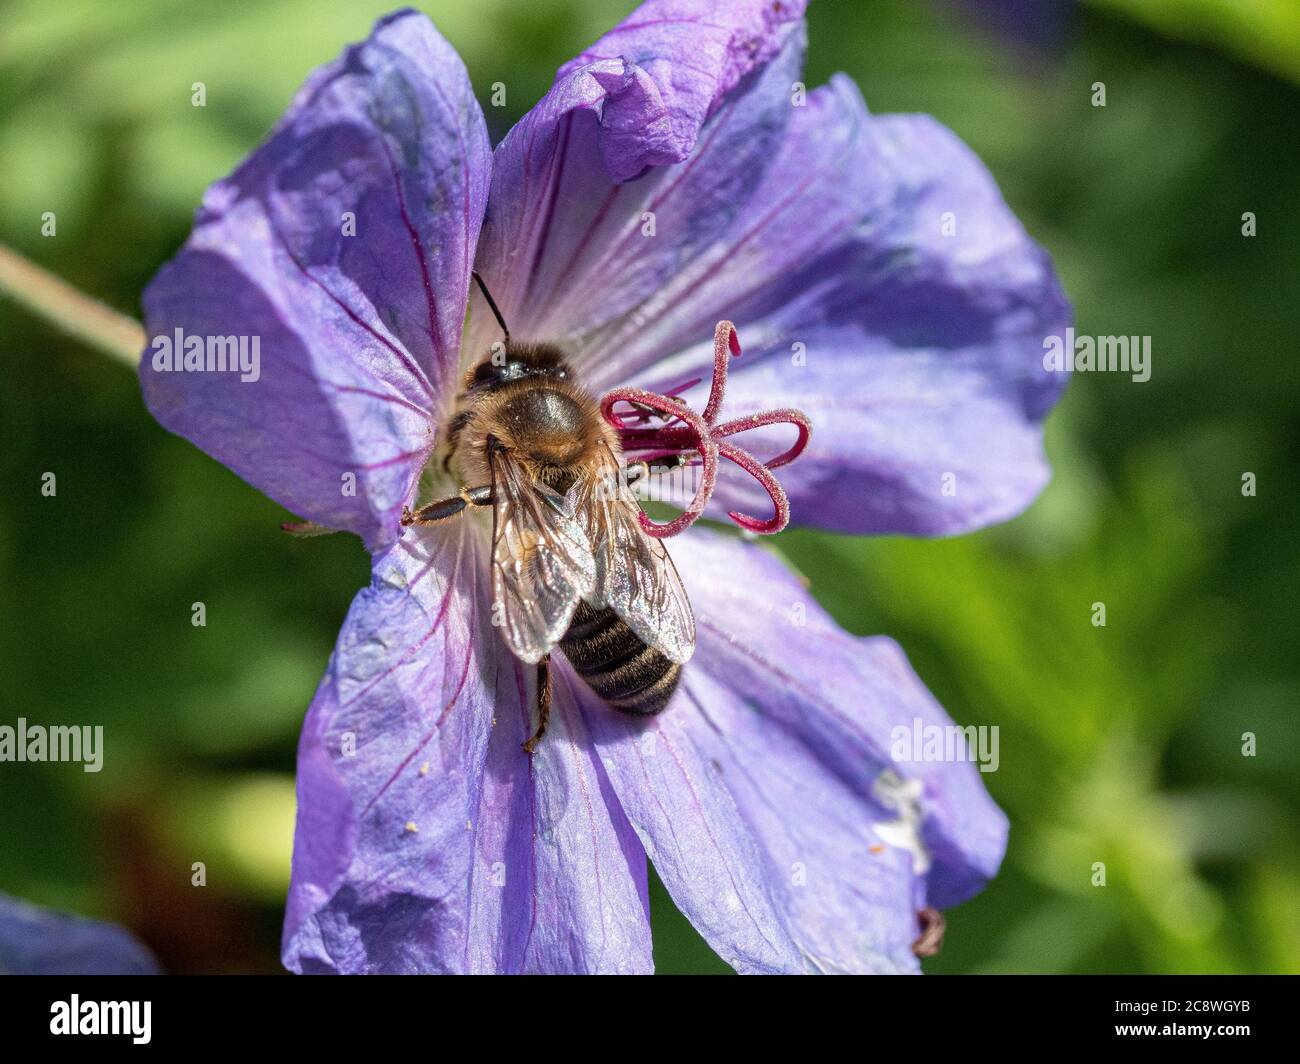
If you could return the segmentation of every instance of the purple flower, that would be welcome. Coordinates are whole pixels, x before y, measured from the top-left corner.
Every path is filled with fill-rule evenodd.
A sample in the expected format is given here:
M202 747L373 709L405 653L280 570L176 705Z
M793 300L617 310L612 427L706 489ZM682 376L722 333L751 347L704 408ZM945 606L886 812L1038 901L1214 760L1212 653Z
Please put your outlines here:
M852 533L951 534L1014 516L1047 482L1040 425L1064 383L1041 366L1042 339L1070 318L1048 260L1009 213L987 171L955 136L926 116L872 117L846 77L803 95L803 2L652 0L559 72L552 88L493 151L462 63L422 15L400 11L311 77L270 139L206 196L190 239L145 295L151 337L258 337L262 362L255 381L195 359L187 373L146 351L141 380L153 414L298 515L360 535L373 553L373 582L357 596L306 720L299 750L298 825L282 956L295 972L649 972L647 854L680 908L723 959L743 972L917 971L918 914L964 901L998 870L1007 826L970 763L892 761L892 728L949 721L891 640L846 635L770 552L698 525L669 544L697 618L697 648L666 711L648 719L612 711L556 656L551 729L531 757L520 749L534 727L533 669L511 654L490 614L490 519L475 512L431 526L402 526L403 508L456 493L440 462L459 381L501 334L479 295L463 333L473 268L482 275L515 339L558 343L588 388L680 392L695 418L706 401L711 364L718 321L733 320L746 347L726 386L727 422L778 406L806 411L814 433L800 459L779 469L792 520ZM719 470L709 513L770 514L774 461ZM776 455L791 445L790 429L767 425L746 433L746 450Z
M38 907L0 893L0 974L39 975L146 975L159 973L158 964L146 948L120 927Z

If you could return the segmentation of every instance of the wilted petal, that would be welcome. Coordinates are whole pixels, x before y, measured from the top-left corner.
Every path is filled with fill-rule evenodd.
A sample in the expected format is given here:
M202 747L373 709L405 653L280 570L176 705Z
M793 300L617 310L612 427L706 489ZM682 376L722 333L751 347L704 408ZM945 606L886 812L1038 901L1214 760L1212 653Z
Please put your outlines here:
M671 139L660 147L643 139L650 134L622 128L634 124L608 121L607 166L614 180L625 180L664 160L659 155L685 158L701 125L723 97L752 70L765 64L779 51L792 28L798 26L808 3L802 0L648 0L594 44L559 70L557 84L585 66L619 58L633 63L652 77ZM615 118L623 117L618 100L612 104ZM619 139L629 135L639 139L631 146Z
M299 818L284 944L285 965L300 972L641 971L650 966L644 853L619 812L571 705L558 689L551 733L531 762L519 746L531 732L533 693L529 672L506 650L491 622L484 530L468 519L407 535L376 563L375 581L355 601L305 727L299 753Z
M516 336L566 341L572 350L580 332L592 330L649 299L681 260L725 230L771 152L788 114L791 85L798 75L803 43L802 2L652 0L560 71L549 94L512 129L495 152L492 192L477 261ZM701 125L713 114L711 156L730 155L731 167L693 166L675 180L664 180L660 172L687 158L700 140ZM483 346L492 326L481 313L476 319L476 345ZM658 237L643 236L647 210L657 217Z
M672 543L674 556L696 607L700 642L676 698L663 714L646 722L617 714L589 698L583 708L619 799L674 899L714 948L740 971L915 971L916 911L925 904L947 907L968 897L996 872L1005 847L1006 823L970 763L895 763L890 755L894 727L950 723L891 640L853 638L837 628L777 559L752 546L696 529Z
M140 376L153 415L293 511L323 525L358 532L376 549L395 539L397 516L436 438L430 421L441 414L454 384L471 264L489 183L490 153L484 122L461 61L424 16L407 11L380 21L369 39L311 77L270 139L228 178L208 190L187 245L153 280L143 299L150 337L258 337L261 373L251 382L232 372L167 372L154 368L155 350L145 352Z
M33 975L148 975L160 973L157 962L145 947L121 927L39 907L0 893L0 974Z

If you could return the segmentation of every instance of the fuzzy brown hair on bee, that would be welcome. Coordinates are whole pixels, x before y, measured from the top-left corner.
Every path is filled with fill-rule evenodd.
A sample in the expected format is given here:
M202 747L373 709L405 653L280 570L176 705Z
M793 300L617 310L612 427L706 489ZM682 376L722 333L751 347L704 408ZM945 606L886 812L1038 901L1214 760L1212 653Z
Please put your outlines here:
M482 280L475 276L506 337L468 372L447 429L444 467L464 485L457 495L403 513L403 526L435 524L456 518L471 506L491 506L493 523L491 565L493 618L510 650L522 661L536 665L537 730L523 747L532 754L546 728L551 696L549 657L558 648L589 688L615 710L646 716L664 710L695 647L695 623L687 597L664 545L641 529L639 505L630 491L616 431L603 419L598 401L580 385L559 346L542 343L514 343ZM649 466L642 462L637 475L649 475Z
M582 475L584 466L603 466L610 454L619 459L617 434L602 420L597 402L575 379L560 349L550 344L504 344L468 372L454 415L447 426L447 466L465 484L486 484L492 479L488 456L493 449L508 452L523 468L528 477L564 493Z

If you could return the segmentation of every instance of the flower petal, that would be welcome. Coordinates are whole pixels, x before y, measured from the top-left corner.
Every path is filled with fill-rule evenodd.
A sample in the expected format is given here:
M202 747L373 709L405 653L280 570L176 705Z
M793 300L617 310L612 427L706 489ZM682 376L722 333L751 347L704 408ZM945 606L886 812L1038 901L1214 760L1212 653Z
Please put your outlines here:
M464 519L427 530L411 531L376 563L374 582L354 602L327 674L308 715L299 751L299 816L284 945L285 966L300 972L543 972L648 970L651 965L643 851L615 803L575 711L561 687L556 693L551 732L531 760L519 745L532 731L533 688L526 669L510 655L490 621L485 529Z
M1042 451L1041 424L1067 379L1042 367L1044 337L1065 329L1071 314L1048 259L1008 210L985 167L954 135L926 116L870 116L852 82L841 76L792 107L802 51L802 31L788 30L781 51L719 100L685 162L661 166L630 185L612 182L596 157L602 126L571 117L551 129L546 165L534 160L533 199L512 213L506 195L520 195L519 148L499 149L493 196L479 254L484 268L500 277L520 329L563 344L586 381L598 389L624 383L663 389L709 375L709 340L719 319L736 321L745 355L734 368L725 418L773 406L799 406L813 418L813 445L783 473L795 521L855 532L953 533L1008 518L1030 503L1050 476ZM720 507L761 514L765 500L748 478L723 474L717 491ZM775 430L737 442L776 455L789 442ZM686 396L698 409L706 383Z
M617 802L572 694L573 679L553 674L554 694L550 727L530 759L520 747L534 732L533 699L512 698L497 706L485 780L472 897L473 971L488 972L639 974L653 972L645 852ZM512 660L517 689L532 668Z
M710 357L704 341L728 290L745 352L733 368L723 417L740 417L775 405L800 407L813 421L812 443L798 461L780 471L795 521L856 533L952 534L1013 517L1034 499L1051 475L1043 454L1041 423L1068 379L1043 367L1044 337L1063 333L1071 314L1046 255L1023 232L979 161L955 136L927 116L870 117L847 78L814 93L792 123L783 155L769 171L747 214L757 218L799 181L816 180L810 203L774 218L752 255L735 244L729 265L693 290L646 343L695 343L695 350L652 371L665 383L686 379ZM746 477L719 477L718 504L762 515L767 500ZM778 454L789 437L770 429L738 439L761 456ZM947 214L956 232L943 236Z
M602 117L609 130L604 149L607 168L614 180L626 180L666 160L681 161L689 151L700 128L722 98L756 67L761 67L780 50L793 27L800 26L807 0L646 0L623 22L559 70L556 83L592 64L622 59L644 70L656 85L668 138L661 143L646 138L660 129L640 130L622 108L633 101L612 99L603 106L615 114Z
M916 914L923 905L950 906L972 895L996 872L1005 848L1006 823L970 763L895 763L890 756L894 727L950 723L890 639L854 639L835 626L779 561L758 548L700 529L673 542L674 557L695 603L700 641L674 701L663 714L646 722L617 714L588 697L583 708L618 798L676 902L720 955L742 971L916 971L910 946L918 934Z
M690 247L704 247L724 229L773 148L788 114L791 85L798 75L803 49L802 2L650 0L587 51L562 67L549 94L512 129L495 152L492 190L477 261L515 336L575 343L581 331L592 329L649 299ZM708 166L672 167L690 156L708 116L717 131L711 153L731 155L734 165L720 171ZM642 235L646 212L662 213L672 235L654 239ZM478 347L491 340L490 318L476 314L474 338ZM662 178L671 169L678 179Z
M271 137L233 175L209 188L187 244L150 284L144 300L151 345L140 370L146 401L156 417L293 511L326 526L358 532L376 549L395 540L399 513L435 439L432 427L454 390L471 263L487 194L491 162L485 124L460 59L424 16L407 11L380 20L370 38L312 75ZM180 338L257 337L261 362L254 381L227 370L177 372L161 362L161 344Z
M708 364L708 334L720 313L736 320L745 352L731 373L724 417L742 416L773 405L801 407L814 423L812 444L782 475L795 521L860 533L953 533L1008 518L1028 505L1050 476L1042 454L1041 421L1059 396L1067 377L1043 369L1043 337L1066 328L1071 314L1046 255L1026 236L980 162L955 136L927 116L869 116L853 83L839 76L795 112L779 159L767 170L724 254L705 269L686 270L665 297L674 309L633 337L612 332L605 340L625 363L648 366L656 351L690 347L683 355L645 371L646 386L688 379ZM763 503L745 477L719 480L718 502L747 511ZM761 455L779 453L789 441L772 431L742 438Z
M159 965L147 949L125 930L115 925L41 908L0 893L0 974L33 975L150 975L159 973Z

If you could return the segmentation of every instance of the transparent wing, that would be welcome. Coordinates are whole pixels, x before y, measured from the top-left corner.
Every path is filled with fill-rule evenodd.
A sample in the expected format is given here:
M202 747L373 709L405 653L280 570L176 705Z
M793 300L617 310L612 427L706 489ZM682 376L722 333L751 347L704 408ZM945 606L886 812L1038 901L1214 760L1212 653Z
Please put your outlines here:
M694 615L681 580L662 540L647 535L639 525L640 506L626 482L611 451L596 481L588 486L588 496L576 510L587 513L587 533L592 545L595 564L595 592L588 601L612 608L643 642L658 649L673 662L684 663L693 655L696 637Z
M513 652L525 662L536 663L559 642L569 625L578 601L595 593L595 564L587 534L574 515L570 501L543 483L533 481L506 451L496 451L488 458L492 474L494 506L492 568L493 623L499 626Z

